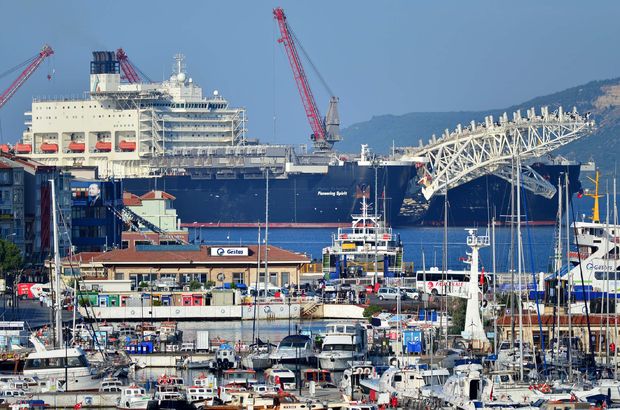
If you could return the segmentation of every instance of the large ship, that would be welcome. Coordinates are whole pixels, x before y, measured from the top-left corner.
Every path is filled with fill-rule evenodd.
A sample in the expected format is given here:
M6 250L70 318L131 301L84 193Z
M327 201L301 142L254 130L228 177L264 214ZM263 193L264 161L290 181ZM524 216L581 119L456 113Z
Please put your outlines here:
M347 226L350 222L350 215L362 212L355 193L360 186L369 186L371 202L377 202L387 222L393 226L412 224L436 224L443 220L443 201L439 195L426 202L420 194L415 164L396 155L383 156L372 153L364 144L357 154L340 154L330 148L311 151L304 146L263 144L246 136L247 115L244 108L233 107L216 89L208 97L187 73L182 55L175 56L171 77L161 82L128 82L121 72L118 52L94 51L90 69L90 92L85 98L34 99L21 142L12 147L15 154L32 158L44 164L58 166L70 170L95 169L100 179L122 179L124 190L140 195L154 189L166 191L176 198L174 205L183 223L190 226L252 226L265 221L265 198L269 191L269 219L272 226L292 227ZM494 209L498 217L508 211L506 197L510 184L502 179L489 176L476 179L449 191L450 225L486 224L490 217L488 209ZM554 200L527 194L529 221L553 221L557 206ZM569 171L572 191L578 190L579 165L540 164L538 172L553 182L559 173ZM339 122L336 99L332 98L325 122L334 141L339 139Z
M123 179L124 190L140 195L154 189L164 190L176 198L175 206L182 221L192 225L249 226L265 220L265 198L269 189L270 222L277 226L335 226L349 223L350 214L361 211L354 195L359 186L378 186L387 220L396 219L408 185L415 172L410 162L373 154L363 145L358 155L340 155L330 149L311 152L304 147L262 144L246 137L246 110L232 106L216 90L208 97L186 72L182 54L175 56L172 74L168 80L158 83L122 81L119 59L113 51L94 52L90 68L90 93L85 99L34 100L22 141L13 147L16 154L30 157L42 163L70 169L95 168L99 178ZM333 136L339 134L337 100L331 99L327 122Z

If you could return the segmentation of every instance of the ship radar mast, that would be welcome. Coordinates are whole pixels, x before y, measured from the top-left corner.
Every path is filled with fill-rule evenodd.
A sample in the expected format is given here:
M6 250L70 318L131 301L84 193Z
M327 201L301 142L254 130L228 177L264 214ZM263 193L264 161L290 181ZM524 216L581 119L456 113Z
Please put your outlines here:
M594 199L594 204L592 210L592 222L596 223L600 223L599 200L603 196L599 194L599 178L600 174L598 168L595 172L595 178L587 177L590 181L594 183L595 186L594 193L586 192L585 195L590 197Z
M186 78L186 72L185 55L181 53L177 53L174 57L174 63L172 69L174 79L180 82L184 82Z

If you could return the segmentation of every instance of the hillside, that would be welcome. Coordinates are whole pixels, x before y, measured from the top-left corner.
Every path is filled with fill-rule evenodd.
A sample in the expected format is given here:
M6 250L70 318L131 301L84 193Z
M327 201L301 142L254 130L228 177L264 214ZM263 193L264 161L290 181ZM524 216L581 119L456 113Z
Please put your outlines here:
M595 81L552 94L535 98L520 104L506 108L484 111L410 113L398 116L392 115L377 116L365 122L354 124L343 130L344 141L337 148L343 151L359 151L359 145L363 142L382 152L388 152L393 142L397 146L418 145L420 139L427 141L433 133L439 135L447 128L454 129L458 123L467 124L472 120L482 121L485 116L490 114L496 117L504 112L511 113L518 109L525 110L534 106L539 111L540 106L547 105L554 111L560 104L569 111L574 105L582 114L590 110L597 125L596 131L591 135L561 148L556 152L570 159L582 161L595 160L603 175L613 175L614 169L620 150L620 77L611 80Z

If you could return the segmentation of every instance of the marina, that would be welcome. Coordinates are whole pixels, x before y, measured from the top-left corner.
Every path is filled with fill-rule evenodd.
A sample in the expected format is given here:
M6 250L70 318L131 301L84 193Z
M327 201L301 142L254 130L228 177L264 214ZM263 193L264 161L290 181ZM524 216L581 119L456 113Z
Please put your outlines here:
M89 85L80 96L33 97L23 111L25 128L10 143L0 134L0 409L289 410L490 409L558 410L620 408L620 314L617 302L620 289L620 229L615 176L600 170L610 166L578 151L602 128L608 129L620 103L620 85L592 83L503 111L489 110L479 117L454 109L455 122L418 140L408 129L407 138L385 142L403 118L388 114L398 100L375 100L373 86L364 83L365 104L374 107L373 128L362 122L341 130L341 114L361 109L355 92L340 99L329 87L299 40L322 33L304 28L304 13L293 7L292 20L281 6L266 14L273 22L272 94L244 95L245 78L225 78L241 61L267 78L261 54L242 50L233 63L224 64L225 41L214 42L216 22L203 22L208 46L196 54L197 35L186 36L187 56L177 52L159 81L149 78L130 57L148 42L129 43L133 47L109 49L110 38L72 60L72 87L79 87L78 66ZM0 97L0 110L47 64L47 81L54 80L53 59L68 45L60 43L57 49L46 43L32 58L0 74L14 78ZM276 132L289 114L276 97L282 67L298 96L297 106L311 132L301 144ZM258 112L265 117L264 105L273 106L271 143L252 129L254 98L261 102ZM328 43L341 41L342 28L359 37L359 27L331 26L325 15ZM149 57L149 70L157 69L166 47ZM166 34L174 41L193 16ZM531 43L522 49L524 62L536 55ZM394 55L379 58L387 68L398 63ZM311 52L333 59L326 45ZM367 132L365 139L345 140L359 130ZM374 15L372 29L385 30ZM317 93L314 76L326 88Z

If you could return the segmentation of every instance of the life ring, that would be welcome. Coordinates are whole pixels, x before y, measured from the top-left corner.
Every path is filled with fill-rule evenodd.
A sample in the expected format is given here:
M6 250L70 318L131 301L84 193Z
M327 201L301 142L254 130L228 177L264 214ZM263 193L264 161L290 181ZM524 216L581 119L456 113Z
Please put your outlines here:
M131 310L130 313L132 316L135 315L135 310Z
M269 306L265 306L264 308L264 312L267 313L271 312L271 307Z
M218 281L223 282L225 278L225 277L224 273L220 272L219 274L218 272L217 279Z
M371 369L369 368L365 368L363 372L363 374L368 375L372 374L371 373Z
M363 374L364 369L360 368L356 368L354 374L360 375Z
M0 357L0 359L4 361L5 359L6 361L8 357L6 353L3 353Z

